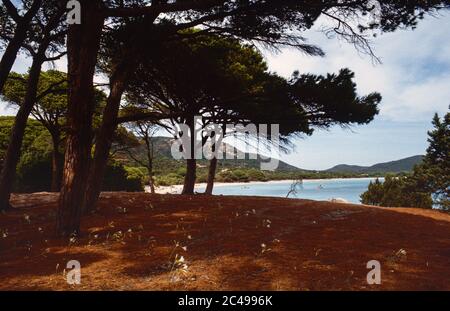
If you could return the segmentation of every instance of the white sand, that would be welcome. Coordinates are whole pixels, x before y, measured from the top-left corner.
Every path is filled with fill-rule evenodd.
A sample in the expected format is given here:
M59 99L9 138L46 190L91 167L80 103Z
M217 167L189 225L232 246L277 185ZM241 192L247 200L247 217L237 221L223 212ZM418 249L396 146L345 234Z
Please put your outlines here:
M268 181L264 182L264 181L241 182L226 183L222 182L216 182L214 183L214 187L228 186L242 186L247 185L264 184L287 183L291 183L294 181L292 180L277 180L273 181ZM162 186L158 187L155 189L157 193L165 194L168 193L175 194L180 193L183 187L183 185L173 185L171 186ZM202 188L206 188L207 183L196 183L195 188L196 189ZM146 192L148 192L148 188L146 186Z
M294 182L294 180L273 180L271 181L262 181L240 182L227 183L221 182L215 182L213 187L230 186L249 186L259 184L274 184L285 183L290 184ZM156 188L156 193L165 194L169 193L170 194L178 194L182 192L183 185L174 185L170 186L161 186ZM361 178L341 178L319 179L304 179L303 181L304 183L321 181L345 180L360 179L373 179L373 177L363 177ZM198 183L195 185L195 189L202 189L206 188L207 183ZM146 192L150 192L147 186L146 188Z

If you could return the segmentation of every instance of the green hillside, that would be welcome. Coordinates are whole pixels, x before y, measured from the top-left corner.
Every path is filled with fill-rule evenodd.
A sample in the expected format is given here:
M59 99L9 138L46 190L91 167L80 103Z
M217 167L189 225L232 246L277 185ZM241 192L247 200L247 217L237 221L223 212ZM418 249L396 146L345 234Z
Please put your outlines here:
M389 173L395 173L408 172L412 170L414 166L422 161L423 157L422 155L418 155L398 160L380 163L370 166L365 166L347 165L343 164L335 166L325 171L327 172L340 173L354 173L365 174L380 173L384 174Z

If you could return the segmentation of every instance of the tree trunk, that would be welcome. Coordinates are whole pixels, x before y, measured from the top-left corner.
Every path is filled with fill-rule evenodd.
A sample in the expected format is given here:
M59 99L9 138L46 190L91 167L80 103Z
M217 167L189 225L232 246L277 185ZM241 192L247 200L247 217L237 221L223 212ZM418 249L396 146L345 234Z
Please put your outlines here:
M205 192L205 194L210 195L212 195L213 191L215 177L217 166L217 158L215 157L210 160L210 162L208 172L207 186Z
M56 132L51 134L52 138L53 149L52 152L52 175L51 188L51 192L59 192L60 190L61 181L62 173L62 169L63 155L60 153L59 148L60 143L61 139L59 133Z
M149 182L150 190L152 194L155 194L155 185L153 173L153 169L152 160L151 162L150 160L148 169L149 173Z
M24 101L18 110L12 130L2 170L0 176L0 210L7 210L10 206L9 201L16 173L16 168L19 161L24 134L28 119L34 105L36 98L41 68L45 54L46 46L44 47L38 53L34 58L29 74L27 83L27 87Z
M82 210L88 175L92 136L92 119L94 107L94 93L93 80L104 19L100 14L101 0L81 0L82 20L81 24L70 25L67 39L68 61L69 92L68 101L68 134L66 139L65 158L59 201L57 221L57 233L61 236L68 236L79 233Z
M117 118L120 106L121 99L124 91L129 71L132 66L128 62L124 62L117 66L111 78L110 87L111 90L105 107L103 113L102 123L96 138L95 152L89 174L85 200L83 208L87 212L93 211L100 195L104 173L106 168L110 149L115 131L117 127Z
M183 187L182 194L186 195L190 195L194 194L195 185L196 179L196 159L187 159L186 162L186 173Z
M153 172L153 143L150 141L151 137L150 138L148 134L145 138L146 145L147 149L148 167L149 177L149 184L152 195L153 194L155 193L155 186Z
M182 194L187 195L195 194L194 193L196 178L196 170L195 147L195 130L194 117L190 117L188 120L190 131L190 138L191 146L190 159L186 159L186 173L183 187Z
M13 38L11 40L8 44L6 50L5 50L0 62L0 92L2 91L18 53L22 45L26 38L28 31L30 27L30 23L32 19L36 14L40 7L42 0L35 0L29 10L17 23Z

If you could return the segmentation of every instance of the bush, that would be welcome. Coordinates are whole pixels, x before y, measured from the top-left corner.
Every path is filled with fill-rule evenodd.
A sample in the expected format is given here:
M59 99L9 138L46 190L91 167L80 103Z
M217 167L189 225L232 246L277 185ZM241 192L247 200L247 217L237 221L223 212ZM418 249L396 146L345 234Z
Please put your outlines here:
M254 169L249 169L247 173L250 180L253 181L267 181L269 180L265 173L263 171Z
M423 190L417 185L417 181L410 177L396 177L387 175L383 184L377 178L374 183L370 183L367 191L361 195L361 202L365 204L388 207L411 207L432 208L433 202L432 203L431 193Z
M48 154L26 152L22 157L17 170L17 177L14 188L15 192L29 193L34 192L50 191L51 187L51 170L52 168L50 155ZM126 191L131 192L140 191L144 191L143 184L143 176L139 169L133 168L126 169L123 165L114 162L110 162L106 169L102 186L102 191Z
M179 184L182 184L185 178L175 173L168 173L170 174L159 176L158 175L155 179L157 185L160 186L167 186Z
M49 191L51 187L52 172L51 174L52 166L50 156L48 155L29 153L25 153L22 157L17 168L17 176L14 188L14 192L27 193Z
M246 171L244 170L238 169L233 171L234 180L237 181L242 182L246 182L250 181L250 179Z
M122 191L133 192L144 191L143 182L143 177L138 169L129 169L130 173L127 170L122 164L116 162L110 161L106 169L102 185L102 191Z
M235 177L233 173L231 171L227 170L226 171L222 171L218 173L216 177L216 181L221 182L233 182Z

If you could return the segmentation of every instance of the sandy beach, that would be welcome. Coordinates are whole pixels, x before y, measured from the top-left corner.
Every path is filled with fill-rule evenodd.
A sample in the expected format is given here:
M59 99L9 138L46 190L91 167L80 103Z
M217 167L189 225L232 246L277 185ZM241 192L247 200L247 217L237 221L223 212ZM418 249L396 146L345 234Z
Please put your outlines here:
M245 186L259 184L266 184L287 183L291 183L294 181L292 180L277 180L273 181L260 181L242 182L226 183L222 182L218 182L214 183L214 187L229 186ZM156 187L156 193L163 194L176 194L180 193L183 187L183 185L172 185L170 186L162 186ZM205 183L196 183L195 188L195 189L204 188L205 188L207 184ZM146 192L149 192L149 188L145 187Z
M287 183L289 184L294 182L294 180L274 180L270 181L261 181L239 182L228 183L222 182L216 182L213 187L232 186L248 186L260 184L274 184ZM156 187L156 193L161 194L178 194L182 191L183 185L173 185L169 186L162 186ZM310 182L325 181L342 180L347 179L345 180L366 179L373 179L373 177L365 177L361 178L341 178L319 179L304 179L303 182L305 183ZM206 183L198 183L195 185L195 189L202 189L206 187ZM145 190L146 192L150 192L148 187L146 185Z

